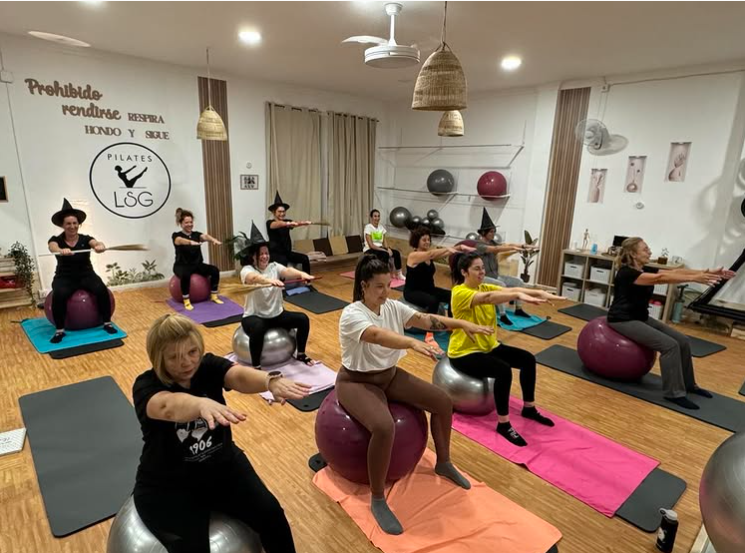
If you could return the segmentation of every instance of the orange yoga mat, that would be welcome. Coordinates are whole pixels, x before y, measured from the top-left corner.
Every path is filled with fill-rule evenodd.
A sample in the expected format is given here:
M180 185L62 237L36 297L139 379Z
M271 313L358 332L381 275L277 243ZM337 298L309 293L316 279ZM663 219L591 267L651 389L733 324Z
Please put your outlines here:
M387 535L377 525L369 509L370 499L369 487L348 481L327 467L316 474L313 483L332 499L340 504L374 545L386 553L467 553L492 551L515 553L545 553L561 539L559 530L488 487L465 475L472 484L471 490L465 490L434 474L435 453L428 449L413 473L392 485L387 491L388 503L404 528L404 534L397 536Z

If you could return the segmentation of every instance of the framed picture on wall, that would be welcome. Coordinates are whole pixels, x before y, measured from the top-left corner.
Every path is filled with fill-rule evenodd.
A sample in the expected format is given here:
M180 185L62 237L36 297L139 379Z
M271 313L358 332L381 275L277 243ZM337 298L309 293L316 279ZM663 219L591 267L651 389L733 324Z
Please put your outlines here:
M587 203L603 203L603 199L607 174L607 169L592 169L588 192L588 196Z
M626 193L637 194L641 193L645 170L647 156L629 156L626 175L623 192Z
M6 177L4 176L0 176L0 202L7 202L8 200L6 181Z
M240 175L240 190L258 190L259 180L259 175Z
M670 152L665 177L665 181L672 182L684 182L687 170L687 166L690 156L691 142L673 142L670 146Z

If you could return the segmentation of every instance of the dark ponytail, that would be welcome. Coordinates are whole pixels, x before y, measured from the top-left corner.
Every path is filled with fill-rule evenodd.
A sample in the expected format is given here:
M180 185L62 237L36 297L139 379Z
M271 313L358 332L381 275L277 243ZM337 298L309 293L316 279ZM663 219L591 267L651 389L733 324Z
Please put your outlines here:
M356 266L355 273L355 279L353 293L353 301L363 301L362 283L369 281L376 275L381 274L389 274L390 270L388 264L384 263L374 255L363 255Z
M454 285L462 284L465 280L465 278L462 273L463 271L467 271L475 260L479 259L481 256L476 252L465 253L457 254L454 262L452 266L451 277Z

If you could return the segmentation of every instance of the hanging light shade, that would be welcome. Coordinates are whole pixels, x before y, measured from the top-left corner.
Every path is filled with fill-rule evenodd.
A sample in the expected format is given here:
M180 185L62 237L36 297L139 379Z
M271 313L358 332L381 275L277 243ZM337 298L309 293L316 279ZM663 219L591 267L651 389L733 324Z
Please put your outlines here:
M417 78L413 94L412 109L427 111L448 111L461 110L467 108L467 87L466 78L462 67L457 57L446 42L446 25L447 3L445 1L445 13L441 43L437 50L429 56L423 65Z
M199 117L197 128L197 138L201 140L208 140L227 141L227 131L221 116L215 111L211 105L208 105Z
M444 112L439 124L438 129L438 135L445 137L460 137L464 135L464 123L463 118L460 112L456 110Z
M220 114L211 106L211 84L209 54L209 47L206 51L207 67L207 99L208 97L207 105L200 115L197 126L197 139L204 140L227 141L228 137L226 128Z

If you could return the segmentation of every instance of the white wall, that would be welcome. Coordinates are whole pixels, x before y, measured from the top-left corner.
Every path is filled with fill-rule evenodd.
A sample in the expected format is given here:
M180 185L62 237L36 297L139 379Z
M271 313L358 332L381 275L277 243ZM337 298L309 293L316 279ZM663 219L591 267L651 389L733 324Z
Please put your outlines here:
M46 251L47 238L58 231L49 220L66 197L89 214L82 230L111 245L125 243L147 243L151 251L136 253L108 253L96 259L98 273L104 276L106 264L116 261L124 268L137 267L145 260L157 259L159 271L170 276L174 253L169 236L177 228L172 217L177 206L194 210L197 230L206 230L201 142L196 139L198 112L197 76L202 71L90 50L68 49L25 38L0 34L6 69L14 74L15 83L8 85L10 102L0 97L0 174L10 177L10 204L0 204L0 217L8 216L17 238L33 246L38 253ZM228 82L231 168L234 230L250 230L250 219L266 220L266 169L264 101L383 117L383 103L372 100L218 75ZM89 171L96 154L113 143L132 141L154 150L167 165L172 183L170 196L161 210L143 219L126 219L109 212L96 199L89 181ZM24 80L30 78L49 85L55 81L93 87L104 95L92 104L121 111L123 119L115 122L62 114L62 105L89 105L92 101L32 94ZM26 210L11 129L6 123L11 105L31 220L24 219ZM121 128L122 136L93 136L84 132L85 124ZM43 286L49 287L54 269L54 258L39 258ZM240 191L240 174L258 174L260 186L258 191ZM163 116L164 124L127 121L128 112ZM146 130L168 131L170 140L153 140L143 137ZM6 232L0 242L0 247L7 248L16 237ZM142 179L143 184L157 173L156 163ZM148 163L136 163L135 174ZM133 139L127 129L136 131Z
M587 117L603 119L611 132L626 136L630 144L623 152L608 156L593 156L585 151L582 159L571 240L581 243L584 230L589 229L591 240L603 249L610 245L614 235L640 235L646 239L655 255L666 247L672 256L680 256L689 267L711 266L718 262L728 266L734 259L733 251L742 251L743 224L741 216L735 216L733 196L743 194L742 182L735 179L742 151L745 126L744 82L742 72L613 85L606 94L598 87L593 88ZM670 142L692 142L685 182L665 182ZM624 193L628 155L647 155L643 186L640 194ZM590 174L592 168L608 168L603 204L587 203ZM634 207L639 200L644 203L644 209Z

